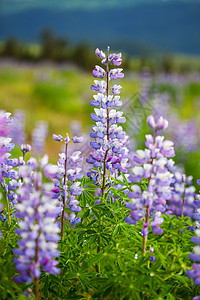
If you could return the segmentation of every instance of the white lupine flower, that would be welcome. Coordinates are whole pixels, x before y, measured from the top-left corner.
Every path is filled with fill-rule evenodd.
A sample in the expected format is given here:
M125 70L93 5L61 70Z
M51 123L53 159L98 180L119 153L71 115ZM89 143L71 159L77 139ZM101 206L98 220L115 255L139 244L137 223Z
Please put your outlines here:
M189 186L191 187L187 187L185 190L185 193L195 193L195 187L193 186Z
M173 147L174 143L173 142L169 140L165 140L163 143L163 148L164 150L168 150L169 148Z
M136 176L143 176L144 172L144 169L141 167L139 166L137 166L133 168L132 171Z
M26 247L32 249L30 248L35 248L35 241L29 241L26 243Z
M143 167L145 171L150 172L152 169L152 164L144 164Z
M79 158L81 154L81 151L76 151L71 155L70 159L74 162L76 162Z
M28 207L26 211L27 211L28 215L33 215L34 213L34 209L32 207Z
M25 211L25 207L22 203L18 203L17 205L16 203L16 207L20 212L24 212Z
M194 254L200 255L200 246L195 246L193 249L193 251L196 253Z

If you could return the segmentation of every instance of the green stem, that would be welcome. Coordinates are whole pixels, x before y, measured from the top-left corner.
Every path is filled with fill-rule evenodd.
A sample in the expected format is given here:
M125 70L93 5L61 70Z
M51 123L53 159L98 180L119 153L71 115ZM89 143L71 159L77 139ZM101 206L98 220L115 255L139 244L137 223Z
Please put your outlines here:
M146 250L147 236L143 236L143 240L142 251L142 255L145 256ZM146 211L146 217L145 221L148 225L149 221L149 207L147 204Z
M66 198L65 194L66 190L64 191L63 192L63 208L61 218L61 241L63 241L64 237L64 220L65 210L66 202ZM66 181L67 171L67 151L68 145L66 142L65 155L65 161L64 166L65 170L64 179L63 186L65 190ZM61 248L62 250L62 246L61 244Z
M103 162L103 179L101 191L101 197L103 198L105 194L105 190L106 176L106 162L108 154L109 148L108 148L105 153L104 159ZM109 63L108 59L109 53L109 46L107 49L107 62L106 79L106 95L108 98L109 94ZM107 106L107 134L106 132L107 137L107 141L109 141L109 127L110 123L109 114L109 109Z
M5 194L7 206L8 220L8 224L11 225L11 219L10 210L8 198L6 192Z
M181 218L183 218L183 212L185 201L185 187L186 181L186 177L185 175L184 182L184 188L183 199L181 211Z
M147 236L143 236L142 252L142 255L145 256L146 250ZM149 222L149 212L150 208L148 204L146 207L146 216L145 221L147 225ZM157 130L155 130L154 135L154 144L156 139L157 134ZM148 186L151 180L152 174L152 169L151 172L150 176L148 180ZM152 157L150 164L153 166L153 162L154 160Z

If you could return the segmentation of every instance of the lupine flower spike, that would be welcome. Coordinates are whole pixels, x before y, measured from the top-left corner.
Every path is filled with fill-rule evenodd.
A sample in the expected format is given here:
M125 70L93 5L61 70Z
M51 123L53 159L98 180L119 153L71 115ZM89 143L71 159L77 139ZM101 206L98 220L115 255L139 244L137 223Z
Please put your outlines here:
M11 154L6 152L10 152L15 146L12 142L11 144L12 139L8 137L9 135L9 125L12 123L13 119L9 117L12 114L1 111L0 112L0 183L3 190L5 194L7 207L8 217L8 222L10 226L11 224L11 219L9 202L8 195L8 186L3 178L6 177L10 178L11 176L12 163L15 163L19 160L15 159L14 161L9 159L9 158ZM7 161L9 161L11 165L7 165ZM0 205L1 206L0 210L2 211L2 205ZM2 217L1 213L0 212L0 217ZM15 173L14 171L14 175L15 177Z
M109 46L106 54L97 48L95 54L102 59L102 64L106 65L106 69L96 65L93 71L93 76L102 80L94 80L95 85L91 85L92 91L97 92L97 95L93 95L94 99L90 101L90 104L95 107L94 110L96 112L91 114L91 119L96 122L96 125L92 127L93 132L89 135L95 140L90 142L90 144L94 151L90 153L90 157L85 160L94 167L88 172L88 176L101 188L101 195L103 198L106 190L107 170L109 170L110 174L116 178L118 175L118 171L126 173L129 166L128 159L128 150L126 146L128 138L123 128L119 125L125 122L126 120L122 112L114 109L112 107L116 108L122 105L122 101L120 101L120 92L121 86L117 85L110 86L110 81L116 79L124 78L123 69L120 68L108 70L110 65L119 66L122 62L121 57L121 53L117 54L109 54ZM112 95L108 94L111 89Z
M54 184L55 186L53 190L54 194L54 197L60 199L62 202L61 228L61 240L64 236L64 227L65 207L69 206L71 213L69 216L69 222L74 225L81 221L81 217L76 217L75 212L80 212L82 209L78 206L79 202L76 197L82 193L79 180L84 176L80 173L82 169L77 166L82 160L81 151L76 151L69 156L68 149L68 143L72 140L75 143L80 143L83 141L83 137L79 137L75 136L70 140L68 134L65 139L62 135L57 135L53 134L53 139L58 142L65 141L65 152L60 154L59 153L58 168L58 173L55 174L54 179ZM68 202L65 201L68 200Z
M147 236L149 231L149 225L151 225L152 231L157 234L162 234L163 229L159 228L163 221L161 214L166 210L166 200L170 198L171 194L171 189L170 185L172 180L173 175L168 170L168 159L175 155L173 146L173 142L166 140L164 142L164 136L158 136L158 131L166 129L168 125L168 121L161 117L156 121L152 115L147 118L147 123L154 131L154 136L150 135L146 135L146 139L145 144L147 148L144 150L137 150L133 160L139 166L135 166L132 170L132 173L129 177L130 183L141 182L145 177L147 180L147 189L143 192L139 185L132 185L132 191L127 195L132 199L132 203L126 203L126 207L132 210L130 213L130 217L126 217L125 221L131 224L135 224L140 219L144 218L142 233L143 237L143 244L142 251L144 256L146 249ZM150 224L150 218L154 218L153 219Z
M59 263L52 258L59 256L59 252L57 249L57 243L60 238L58 234L60 230L57 223L55 222L56 218L60 212L57 202L53 197L52 191L53 187L53 183L42 183L42 175L41 168L45 170L48 166L46 163L46 158L41 160L40 164L38 164L37 160L32 158L27 164L19 167L20 178L23 178L23 185L17 190L18 196L18 204L16 204L16 216L20 221L18 222L19 228L15 231L21 238L18 243L18 248L14 250L14 254L19 257L14 259L19 276L15 276L15 281L22 283L28 283L34 280L35 284L35 298L39 300L38 288L39 290L39 277L42 269L46 272L53 274L57 274L61 271L55 266Z

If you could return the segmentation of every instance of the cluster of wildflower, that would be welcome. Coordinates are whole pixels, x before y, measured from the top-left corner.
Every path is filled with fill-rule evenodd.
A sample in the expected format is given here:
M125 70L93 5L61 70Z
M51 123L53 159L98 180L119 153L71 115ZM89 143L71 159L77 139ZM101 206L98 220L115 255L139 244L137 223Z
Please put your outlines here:
M7 113L3 111L0 111L0 164L1 168L0 177L0 181L2 180L4 169L3 171L3 166L4 162L6 159L5 153L10 151L12 150L14 146L11 142L12 139L8 137L9 132L8 123L9 125L12 121L12 118L10 118L11 113Z
M137 165L132 169L132 173L129 177L130 184L137 182L142 182L143 178L146 178L147 182L147 189L143 191L139 185L132 185L132 189L128 195L132 200L132 202L127 202L125 207L131 209L130 216L125 218L125 221L131 224L134 224L145 216L145 221L143 224L143 237L148 235L149 218L153 216L153 220L150 224L154 233L161 234L163 230L159 227L163 221L161 214L166 210L166 201L171 197L171 189L170 185L172 180L173 175L168 171L168 165L172 163L168 159L175 155L172 141L164 140L164 136L157 135L159 130L165 130L168 126L168 121L161 116L156 122L153 116L148 116L147 121L148 125L154 130L154 136L150 135L146 135L146 139L145 144L147 148L144 150L137 150L133 160Z
M19 110L17 110L14 115L13 117L13 121L11 125L10 132L10 137L11 137L13 142L17 145L20 145L24 143L26 138L25 133L25 115L23 111Z
M11 158L11 154L7 152L4 156L5 158L4 162L2 165L2 172L3 178L1 184L7 197L12 203L14 206L18 201L18 196L16 192L16 191L22 184L22 178L19 177L18 169L16 169L20 166L25 164L24 158L26 153L30 151L31 150L31 146L27 144L21 144L21 149L23 156L20 156L19 159L15 158ZM8 183L6 183L5 178L9 179ZM11 148L12 148L14 144L13 144Z
M144 105L148 102L149 98L151 84L152 80L151 75L148 69L145 69L142 74L141 80L140 97L140 101L142 105Z
M175 142L176 147L177 147L186 152L192 152L199 149L199 142L200 144L199 136L200 134L199 129L198 120L194 119L188 120L180 120L177 115L175 119L174 117L174 128L176 128L173 133L173 138Z
M193 206L194 210L191 216L195 221L196 219L196 223L199 224L200 220L200 194L196 194L195 196L195 200L193 202ZM197 183L199 185L200 185L200 181L198 178ZM199 227L198 225L197 227Z
M16 229L16 232L21 238L18 243L18 248L14 249L14 254L17 256L14 260L17 271L21 274L15 277L16 282L25 283L31 282L34 279L39 277L42 269L46 272L53 274L59 274L59 269L55 266L59 263L54 258L59 256L59 252L57 249L58 244L57 243L60 238L58 234L60 230L58 225L55 221L57 216L60 212L60 209L57 204L58 200L54 199L52 191L53 187L52 183L43 183L42 172L39 170L48 168L47 160L45 156L39 164L35 158L30 158L26 165L19 166L19 177L23 179L23 184L17 189L18 198L18 202L16 205L16 212L15 214L19 221L18 220L19 229Z
M44 153L45 145L45 141L47 136L48 130L48 126L46 122L44 121L41 121L37 122L36 126L32 133L32 141L33 153L36 155L43 155Z
M186 271L186 275L194 280L194 285L198 286L199 285L200 285L200 248L200 229L196 229L195 234L196 232L196 236L193 236L191 239L194 244L196 244L196 245L193 249L193 253L191 253L189 254L189 258L194 262L196 262L192 264L192 270L188 270ZM192 299L194 300L200 300L200 296L197 296Z
M11 172L12 166L7 166L7 162L6 164L7 159L10 155L9 151L13 149L15 145L11 142L12 139L8 137L8 136L10 132L10 125L12 122L12 118L10 118L11 113L7 113L3 111L0 111L0 184L5 194L7 194L8 189L8 185L6 184L5 179L4 180L5 175L10 175L5 177L9 177L8 178L14 173ZM4 222L8 219L6 217L3 213L3 205L0 205L0 220ZM7 206L9 205L7 202ZM8 174L6 173L9 172Z
M164 93L155 93L153 96L154 99L152 104L153 106L152 110L154 115L160 117L158 116L163 116L164 118L168 118L172 112L170 110L170 105L169 101L170 99L170 95L166 92ZM172 118L169 119L172 120ZM173 127L172 130L174 129ZM171 125L171 122L170 123Z
M109 70L109 64L116 66L120 66L122 61L121 57L121 53L117 54L109 54L109 47L107 53L107 54L97 48L95 54L102 59L102 64L106 65L106 70L97 65L93 71L93 77L106 80L95 80L95 85L91 85L92 91L97 92L97 95L93 95L94 99L89 102L94 108L95 113L91 113L91 119L97 123L93 126L90 135L95 140L90 142L90 144L94 151L90 153L90 157L86 159L87 163L91 164L94 169L89 170L88 175L94 182L100 186L103 184L100 180L105 181L105 169L109 170L110 174L117 176L119 170L124 173L126 173L129 166L128 160L129 152L126 146L128 142L128 137L120 124L124 123L126 120L122 112L115 109L122 105L122 101L120 101L120 92L121 86L115 84L110 88L109 85L111 79L119 79L124 78L123 69L119 68ZM109 90L112 90L112 95L109 95Z
M192 217L192 215L194 211L194 204L195 188L196 187L192 186L192 181L193 177L191 176L187 176L178 171L174 173L174 176L172 180L172 184L173 190L170 198L167 202L167 213L170 214L174 214L178 216L188 216Z
M63 204L63 212L65 211L66 203L66 199L68 200L67 204L71 212L70 217L69 215L69 220L71 224L77 224L81 219L80 217L76 217L75 213L81 211L81 208L78 206L79 202L76 197L82 193L82 187L80 186L81 182L76 180L82 179L83 175L81 172L82 169L77 165L82 161L83 158L80 151L76 151L70 155L68 155L68 146L70 139L68 135L64 138L63 136L53 134L53 139L59 142L64 141L65 143L65 152L59 154L58 165L58 171L55 175L54 180L54 187L53 191L54 193L54 197L59 199ZM71 140L75 143L79 143L83 141L83 138L75 136Z

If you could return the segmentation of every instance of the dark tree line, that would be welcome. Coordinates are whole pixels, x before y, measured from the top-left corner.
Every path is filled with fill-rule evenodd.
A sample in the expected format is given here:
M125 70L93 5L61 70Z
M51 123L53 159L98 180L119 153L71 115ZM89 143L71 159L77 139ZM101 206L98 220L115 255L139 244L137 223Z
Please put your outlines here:
M80 43L76 45L71 45L67 39L62 37L57 37L52 31L52 30L47 28L42 31L40 37L40 43L38 47L35 47L28 44L22 43L15 38L8 38L2 45L0 49L0 57L10 57L14 58L18 60L25 60L35 62L43 60L48 60L58 62L71 62L85 69L91 68L91 65L94 65L98 63L98 61L94 55L94 50L86 43ZM128 59L126 59L125 66L128 67Z
M98 60L94 55L94 49L86 43L80 43L76 45L71 45L66 38L56 36L50 28L46 28L41 32L40 39L40 43L38 46L34 46L27 44L21 42L15 38L9 38L4 42L0 48L0 57L9 57L14 58L18 60L29 61L35 62L43 60L48 60L60 63L66 62L70 62L75 64L85 69L89 69L96 64L98 64ZM166 54L162 55L159 59L142 55L137 57L137 64L131 63L132 59L130 57L123 54L124 59L122 68L128 70L132 70L142 72L144 68L148 68L152 73L160 71L163 71L167 73L172 73L177 71L181 73L189 72L191 69L190 61L187 61L179 66L178 69L174 62L172 55ZM200 64L195 67L200 71Z

